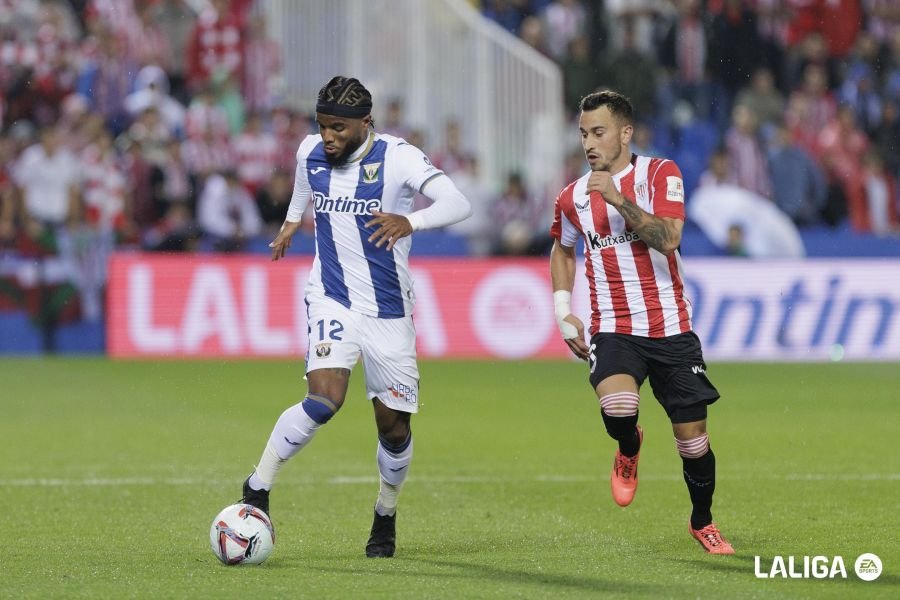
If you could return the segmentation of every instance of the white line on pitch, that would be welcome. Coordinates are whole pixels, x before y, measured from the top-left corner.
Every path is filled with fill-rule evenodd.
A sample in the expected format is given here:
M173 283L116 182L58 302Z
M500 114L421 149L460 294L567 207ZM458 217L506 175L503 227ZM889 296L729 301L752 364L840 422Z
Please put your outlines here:
M172 486L225 485L235 482L227 480L180 477L130 477L116 478L90 477L80 479L48 478L0 479L0 487L87 487L94 486L103 487L165 485ZM533 477L509 478L486 476L419 476L411 475L409 480L414 483L455 484L503 483L508 484L528 482L568 484L573 483L594 483L606 480L607 477L571 475L540 475ZM753 479L763 480L810 481L900 481L900 473L825 474L801 473L777 477L767 476L755 478L723 476L718 479L727 481L738 480L747 481ZM318 481L314 479L292 480L292 484L304 484L325 483L335 485L371 484L378 482L378 476L337 476ZM681 475L641 475L643 481L681 481Z

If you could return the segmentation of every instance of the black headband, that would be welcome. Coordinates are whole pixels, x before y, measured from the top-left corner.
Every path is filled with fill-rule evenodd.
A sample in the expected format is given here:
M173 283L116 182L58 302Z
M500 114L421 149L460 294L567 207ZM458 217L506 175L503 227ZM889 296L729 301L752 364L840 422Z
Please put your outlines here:
M371 102L358 106L350 106L341 104L334 102L330 102L319 100L316 105L316 112L332 116L358 119L362 119L370 114L372 107Z

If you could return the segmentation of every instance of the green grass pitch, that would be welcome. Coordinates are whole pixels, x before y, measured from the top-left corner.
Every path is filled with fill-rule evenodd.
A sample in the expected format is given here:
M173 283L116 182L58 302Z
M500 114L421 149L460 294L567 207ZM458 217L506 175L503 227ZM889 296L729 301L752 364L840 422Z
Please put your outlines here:
M638 495L626 510L614 505L607 484L614 444L607 437L583 365L573 362L422 362L421 414L414 418L415 456L398 512L398 552L394 560L366 559L363 554L376 492L375 429L359 371L354 374L347 404L305 451L285 466L271 500L278 541L271 559L259 567L225 567L217 562L208 546L208 526L218 510L238 499L241 482L252 468L279 413L305 394L301 361L120 362L88 359L0 359L0 490L7 506L0 557L0 597L19 598L745 598L898 598L900 593L900 368L897 364L762 365L712 364L709 372L724 398L711 408L710 433L719 473L714 516L738 552L734 557L708 556L687 533L689 504L669 424L645 385L641 416L645 432ZM758 554L767 573L775 556L843 556L848 579L756 579L753 560ZM852 564L863 551L880 555L885 571L870 584L857 579Z

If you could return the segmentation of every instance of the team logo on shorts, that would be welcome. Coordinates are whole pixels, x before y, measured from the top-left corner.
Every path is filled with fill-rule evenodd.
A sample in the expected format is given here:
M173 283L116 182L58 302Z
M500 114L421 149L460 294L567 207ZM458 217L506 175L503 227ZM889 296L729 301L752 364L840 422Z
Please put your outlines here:
M378 175L381 164L381 161L376 163L371 163L362 165L364 171L363 182L366 183L374 183L378 181Z
M331 352L331 343L320 343L315 346L315 350L316 356L321 358L328 357Z

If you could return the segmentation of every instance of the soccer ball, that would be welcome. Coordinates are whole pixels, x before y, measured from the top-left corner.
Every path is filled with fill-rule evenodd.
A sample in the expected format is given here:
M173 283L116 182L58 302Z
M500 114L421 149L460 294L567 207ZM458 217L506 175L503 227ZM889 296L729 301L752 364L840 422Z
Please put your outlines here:
M227 565L262 563L271 553L274 547L275 539L274 527L267 514L252 505L239 503L226 507L214 519L210 528L210 543L213 552L221 562Z

